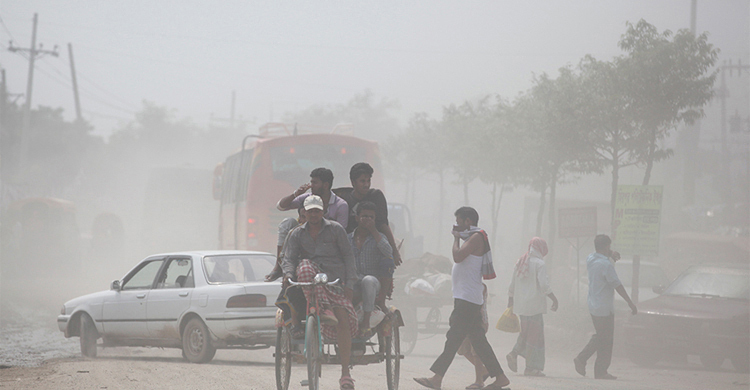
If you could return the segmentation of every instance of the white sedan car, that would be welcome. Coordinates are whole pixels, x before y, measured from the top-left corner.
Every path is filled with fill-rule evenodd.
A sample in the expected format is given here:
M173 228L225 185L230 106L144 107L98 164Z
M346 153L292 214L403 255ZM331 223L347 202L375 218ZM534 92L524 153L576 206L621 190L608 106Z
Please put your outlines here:
M281 289L280 282L265 283L262 278L273 268L276 258L269 253L242 251L207 251L159 254L147 257L122 278L111 283L111 289L76 298L65 303L57 320L59 328L68 337L79 336L82 355L95 358L98 338L103 338L102 346L145 346L181 348L185 358L192 362L201 363L210 361L218 348L262 348L274 345L276 340L275 317L277 309L274 304Z

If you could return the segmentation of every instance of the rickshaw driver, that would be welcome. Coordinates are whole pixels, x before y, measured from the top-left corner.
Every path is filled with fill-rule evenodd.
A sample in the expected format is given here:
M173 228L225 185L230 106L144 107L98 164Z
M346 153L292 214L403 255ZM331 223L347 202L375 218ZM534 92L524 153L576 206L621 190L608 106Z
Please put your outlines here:
M349 367L351 352L352 336L357 330L357 318L352 306L353 288L357 280L356 269L352 248L344 228L338 223L323 218L323 201L318 195L310 195L304 201L305 214L308 220L289 234L282 264L284 275L282 286L287 289L290 280L296 276L297 282L311 282L315 275L320 272L326 273L329 280L341 279L344 288L337 286L315 286L316 296L323 309L320 314L321 330L324 336L337 340L342 372L340 382L340 389L354 389L354 381L350 375ZM302 288L305 295L309 302L312 293L311 288Z

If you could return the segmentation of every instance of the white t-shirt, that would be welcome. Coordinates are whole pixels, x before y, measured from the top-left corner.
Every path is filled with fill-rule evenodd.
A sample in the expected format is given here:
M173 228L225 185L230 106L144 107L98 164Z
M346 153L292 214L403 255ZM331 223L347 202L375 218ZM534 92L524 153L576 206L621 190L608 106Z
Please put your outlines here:
M513 313L518 315L531 316L539 314L545 314L547 310L546 296L552 292L544 261L532 253L528 259L528 274L523 277L518 276L517 270L514 270L514 275L509 290L509 296L513 297L514 304L513 309Z
M479 305L484 304L483 294L482 271L482 257L474 255L470 255L462 261L453 265L452 272L453 298L461 299Z

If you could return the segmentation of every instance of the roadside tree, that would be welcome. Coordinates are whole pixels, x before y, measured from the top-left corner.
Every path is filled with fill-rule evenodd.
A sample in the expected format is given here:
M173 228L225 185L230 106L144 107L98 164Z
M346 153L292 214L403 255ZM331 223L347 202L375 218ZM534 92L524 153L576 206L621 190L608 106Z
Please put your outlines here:
M621 86L630 98L629 110L635 125L644 139L642 146L634 150L638 160L646 167L642 185L648 185L654 163L670 157L673 151L658 144L674 129L680 124L691 124L704 115L703 107L710 101L714 94L713 87L718 70L710 71L718 56L718 50L710 44L706 32L696 37L690 30L679 30L674 36L670 30L659 33L657 28L641 19L636 25L628 23L627 30L619 42L619 47L627 53L619 62L619 69L624 75L625 83Z

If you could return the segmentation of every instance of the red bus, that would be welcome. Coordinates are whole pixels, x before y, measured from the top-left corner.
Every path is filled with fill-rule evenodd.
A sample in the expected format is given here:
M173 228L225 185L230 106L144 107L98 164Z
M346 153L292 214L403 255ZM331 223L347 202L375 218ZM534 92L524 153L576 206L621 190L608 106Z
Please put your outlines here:
M333 188L350 187L349 170L356 162L368 162L375 170L372 180L373 188L383 189L382 166L377 143L344 134L348 127L339 125L327 133L302 133L297 126L274 123L261 126L258 136L246 136L241 148L216 167L214 174L214 198L220 201L219 226L219 249L257 250L276 253L278 226L285 217L296 217L296 211L281 212L276 209L276 202L310 180L309 174L314 168L323 167L333 170L334 175Z

